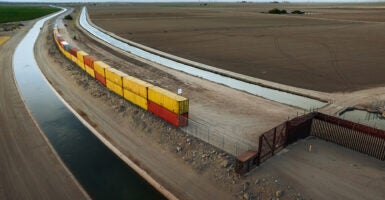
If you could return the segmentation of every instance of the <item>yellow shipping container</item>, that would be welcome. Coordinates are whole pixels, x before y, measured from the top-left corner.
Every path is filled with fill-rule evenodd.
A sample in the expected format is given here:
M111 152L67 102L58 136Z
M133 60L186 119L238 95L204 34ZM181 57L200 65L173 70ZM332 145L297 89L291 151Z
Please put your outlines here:
M128 90L138 95L147 99L148 93L148 87L154 86L153 85L137 78L130 76L126 76L124 77L123 78L123 88Z
M96 72L103 76L103 77L107 76L105 74L105 69L111 68L111 66L110 66L105 63L101 61L95 61L94 64L94 68L95 72Z
M78 59L76 64L81 68L81 69L86 70L85 68L84 61L82 61Z
M77 57L72 55L73 54L70 54L71 60L77 64Z
M59 45L60 51L61 49L62 54L66 54L63 52L65 52L64 48Z
M106 79L111 81L118 85L123 86L123 81L123 77L128 76L128 75L114 68L107 68L105 71L105 75Z
M148 103L147 99L140 96L128 90L124 89L123 88L124 92L124 98L134 104L140 107L145 110L148 110L148 106L147 101Z
M83 51L78 51L77 54L78 63L77 64L84 70L85 70L84 61L84 56L90 55Z
M112 82L113 81L106 80L106 87L108 88L115 93L121 96L123 96L123 91L122 87Z
M85 70L88 74L94 78L95 78L95 73L93 69L87 65L83 65L85 66Z
M68 59L72 60L71 56L72 56L69 52L65 51L64 50L64 54Z
M177 114L180 114L187 113L189 109L189 100L186 98L164 89L156 86L152 87L148 87L148 99L153 102Z

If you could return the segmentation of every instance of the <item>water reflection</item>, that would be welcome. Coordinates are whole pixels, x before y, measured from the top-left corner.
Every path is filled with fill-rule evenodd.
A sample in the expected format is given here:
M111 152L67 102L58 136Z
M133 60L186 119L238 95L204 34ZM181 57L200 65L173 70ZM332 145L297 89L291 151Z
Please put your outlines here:
M34 58L33 47L43 23L50 18L44 18L36 23L17 47L13 59L13 64L15 76L17 84L26 103L32 114L47 137L63 161L90 196L94 199L164 199L164 197L153 188L138 175L125 163L113 153L101 142L74 116L53 91L39 69Z
M385 121L383 117L380 114L376 113L369 112L362 110L348 110L350 111L341 112L340 117L351 121L366 125L373 127L377 127L376 128L385 130Z

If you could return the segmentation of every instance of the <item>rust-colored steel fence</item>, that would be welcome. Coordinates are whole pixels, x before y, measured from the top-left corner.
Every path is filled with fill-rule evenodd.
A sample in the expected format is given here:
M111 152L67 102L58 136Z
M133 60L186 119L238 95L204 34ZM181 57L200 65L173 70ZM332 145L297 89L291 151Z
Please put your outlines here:
M297 117L279 125L266 132L259 137L259 141L258 150L256 151L251 150L244 153L237 157L237 161L235 166L237 173L244 174L268 159L284 148L288 145L300 139L305 138L310 135L311 122L313 118L316 113L310 113L305 115Z
M349 121L335 117L326 115L321 113L319 113L314 117L311 131L311 135L340 145L360 152L371 156L381 160L385 160L385 131Z
M278 152L288 145L300 139L306 138L311 135L346 147L366 154L381 160L385 160L385 131L377 129L367 126L317 112L314 112L297 117L277 126L261 135L259 139L258 151L250 150L237 157L236 166L236 171L240 174L244 174L276 154Z

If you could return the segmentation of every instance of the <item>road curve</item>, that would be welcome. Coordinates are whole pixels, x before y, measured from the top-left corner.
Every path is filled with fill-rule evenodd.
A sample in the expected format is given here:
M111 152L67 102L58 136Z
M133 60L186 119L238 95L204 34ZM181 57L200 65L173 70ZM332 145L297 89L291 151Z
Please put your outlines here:
M0 199L87 199L87 196L58 158L45 137L31 116L22 99L15 83L12 67L12 56L17 45L32 26L34 22L29 22L8 41L0 47L0 150Z

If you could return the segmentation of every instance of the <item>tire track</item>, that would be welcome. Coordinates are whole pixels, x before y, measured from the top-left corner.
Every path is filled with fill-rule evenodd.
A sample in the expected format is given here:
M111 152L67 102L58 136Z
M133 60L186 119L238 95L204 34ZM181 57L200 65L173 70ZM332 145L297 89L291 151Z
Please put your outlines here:
M279 53L288 59L294 62L294 64L298 64L302 66L304 68L310 70L298 70L296 71L301 71L311 75L320 77L334 81L340 82L340 80L338 78L336 79L329 76L325 75L320 72L320 73L315 72L315 70L311 70L312 67L303 62L299 59L283 50L279 42L279 37L275 36L274 37L274 41L275 49L279 51ZM295 69L290 69L293 70Z
M352 83L349 80L340 70L339 63L338 59L337 54L334 49L325 43L320 43L329 53L331 60L331 66L332 66L335 73L340 80L340 81L342 84L343 89L346 90L349 88L351 88ZM345 84L347 85L344 85Z

